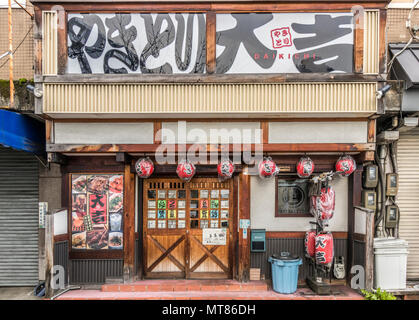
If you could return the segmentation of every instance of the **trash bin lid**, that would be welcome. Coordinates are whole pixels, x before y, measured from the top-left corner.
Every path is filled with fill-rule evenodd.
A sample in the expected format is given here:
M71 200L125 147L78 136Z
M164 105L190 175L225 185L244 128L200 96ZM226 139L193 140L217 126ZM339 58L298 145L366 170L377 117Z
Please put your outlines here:
M288 252L282 252L279 254L273 254L272 257L273 258L275 259L288 261L292 260L296 260L300 259L300 257L296 255L292 255Z

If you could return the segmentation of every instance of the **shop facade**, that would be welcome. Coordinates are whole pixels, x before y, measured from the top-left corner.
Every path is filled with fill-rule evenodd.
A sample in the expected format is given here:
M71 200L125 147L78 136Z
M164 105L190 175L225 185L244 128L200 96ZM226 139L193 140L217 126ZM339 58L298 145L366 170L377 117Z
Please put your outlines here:
M363 164L374 160L375 144L375 116L382 110L375 92L381 88L384 57L385 2L363 3L363 10L355 10L351 3L308 4L302 4L233 2L228 4L207 2L195 3L97 3L93 6L87 3L34 1L37 31L44 36L36 39L36 84L43 93L37 100L37 111L47 118L46 141L50 162L60 163L62 176L62 207L67 209L67 233L56 235L56 249L68 254L68 270L71 283L103 283L112 278L131 280L168 278L189 279L228 279L249 280L250 268L260 269L265 279L270 277L267 257L281 250L303 255L305 231L310 228L308 180L297 177L296 164L301 157L309 156L315 164L314 175L334 170L336 161L344 154L353 156L357 164L357 170L349 177L336 176L331 184L336 194L335 214L328 228L335 238L335 255L345 257L347 268L356 260L354 221L354 207L361 204ZM279 174L269 179L259 178L257 164L264 157L269 157L279 166ZM251 235L254 228L266 231L266 252L251 252ZM177 166L186 159L195 164L196 175L188 182L177 177ZM231 179L219 180L217 165L227 157L234 163L235 171ZM154 171L149 178L140 178L136 171L136 162L147 157L154 164ZM303 266L302 281L309 270ZM305 38L314 32L316 36Z

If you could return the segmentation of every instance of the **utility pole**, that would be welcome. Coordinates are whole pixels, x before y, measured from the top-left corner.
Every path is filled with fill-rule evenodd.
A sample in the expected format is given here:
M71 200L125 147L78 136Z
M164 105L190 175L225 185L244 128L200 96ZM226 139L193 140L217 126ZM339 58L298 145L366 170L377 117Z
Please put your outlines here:
M13 108L14 104L14 93L13 72L13 54L12 33L12 4L11 0L8 0L8 28L9 34L8 32L9 44L9 50L10 54L9 59L9 69L10 97L10 108Z

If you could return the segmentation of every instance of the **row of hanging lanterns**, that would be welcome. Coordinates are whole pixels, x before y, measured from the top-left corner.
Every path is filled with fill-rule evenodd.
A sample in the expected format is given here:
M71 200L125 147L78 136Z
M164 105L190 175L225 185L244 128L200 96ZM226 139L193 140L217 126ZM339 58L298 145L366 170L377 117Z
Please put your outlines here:
M259 176L263 179L268 179L276 176L279 172L279 166L273 161L271 157L265 157L258 163L258 170ZM348 176L354 172L356 168L356 162L350 155L344 155L339 158L335 165L335 171L343 176ZM188 182L192 179L196 172L196 168L194 164L188 160L181 160L178 165L176 172L181 180ZM296 165L297 174L299 178L308 178L314 171L315 166L313 161L309 157L305 156L300 158ZM154 164L151 159L147 157L138 160L135 165L135 170L140 178L149 178L154 171ZM235 170L233 162L229 159L224 159L217 166L217 171L219 179L223 181L232 177Z

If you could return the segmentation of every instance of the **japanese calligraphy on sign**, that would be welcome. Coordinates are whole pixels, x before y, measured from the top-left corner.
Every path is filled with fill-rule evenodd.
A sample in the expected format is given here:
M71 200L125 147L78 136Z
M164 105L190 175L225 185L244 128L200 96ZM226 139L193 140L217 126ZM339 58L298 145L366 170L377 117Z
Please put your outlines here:
M218 229L212 228L205 228L203 229L202 238L202 243L205 245L226 245L227 231L227 229L219 228Z
M117 74L135 73L154 74L205 73L206 63L206 16L201 13L180 13L172 14L164 13L152 14L148 13L96 14L69 14L67 26L68 30L68 60L67 73L82 73L89 74L94 73Z
M68 37L68 56L67 73L101 74L123 74L132 73L155 74L201 74L206 72L206 15L202 13L91 13L87 14L69 14L67 23ZM216 14L216 74L250 73L346 73L353 71L354 22L352 13L248 13Z
M235 14L217 14L216 35L216 73L222 74L227 73L345 73L353 72L353 14L349 13L239 13Z

